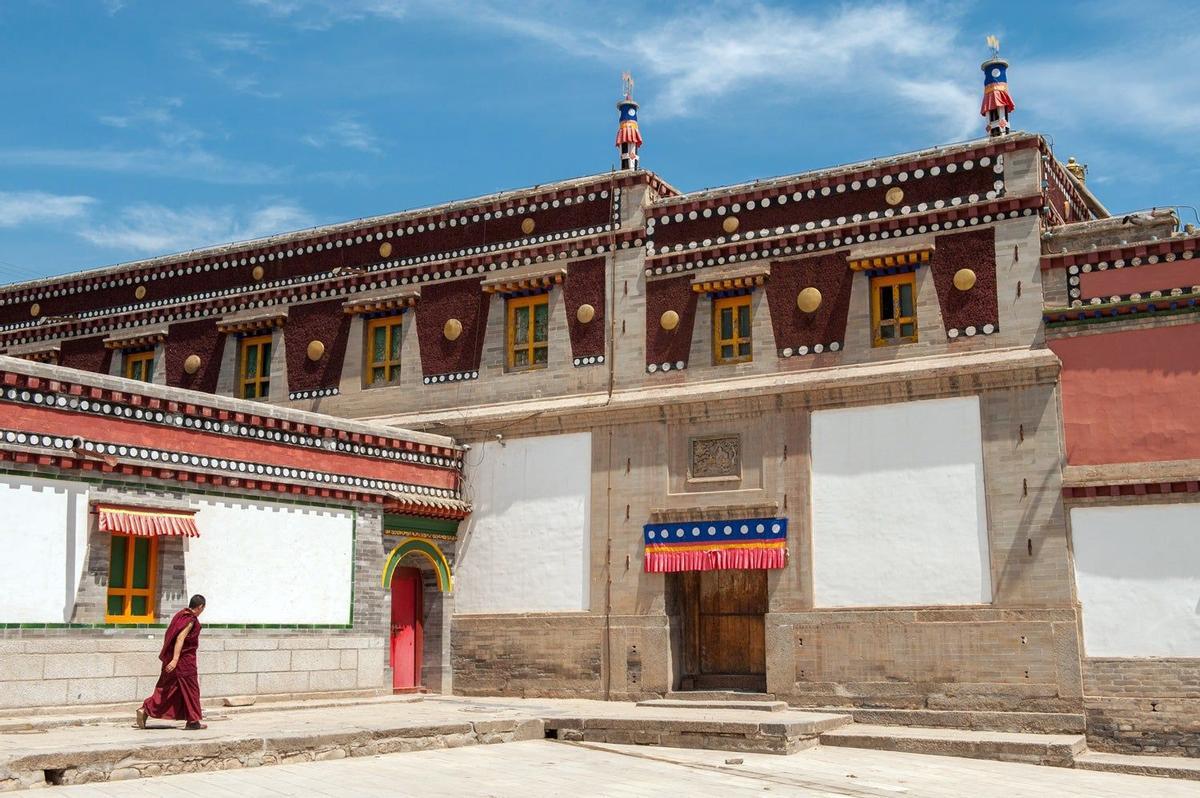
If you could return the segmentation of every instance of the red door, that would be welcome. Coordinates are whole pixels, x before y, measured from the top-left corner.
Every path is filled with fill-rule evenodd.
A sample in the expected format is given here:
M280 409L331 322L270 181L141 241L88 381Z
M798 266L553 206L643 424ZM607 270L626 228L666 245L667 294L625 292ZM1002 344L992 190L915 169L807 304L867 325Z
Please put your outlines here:
M395 570L392 579L392 616L391 661L393 672L393 686L395 690L416 688L420 685L421 667L423 651L423 629L422 582L419 569L400 567Z

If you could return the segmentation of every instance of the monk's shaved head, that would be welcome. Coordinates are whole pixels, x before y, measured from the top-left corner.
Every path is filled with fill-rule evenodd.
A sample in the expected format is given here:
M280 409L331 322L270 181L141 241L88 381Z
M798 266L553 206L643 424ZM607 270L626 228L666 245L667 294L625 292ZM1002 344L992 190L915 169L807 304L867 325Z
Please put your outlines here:
M191 597L188 605L190 609L196 609L206 605L206 600L204 596L200 594L196 594Z

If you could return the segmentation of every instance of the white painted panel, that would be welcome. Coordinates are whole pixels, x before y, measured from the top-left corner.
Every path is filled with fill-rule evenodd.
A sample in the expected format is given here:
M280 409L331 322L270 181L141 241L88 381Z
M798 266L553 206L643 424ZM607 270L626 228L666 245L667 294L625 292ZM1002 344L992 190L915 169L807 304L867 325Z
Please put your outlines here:
M354 517L351 511L281 504L196 497L192 501L201 538L187 539L185 553L187 593L202 593L208 601L204 621L227 623L340 624L349 623L353 573L353 535Z
M1200 657L1200 504L1188 504L1074 508L1070 511L1077 592L1082 608L1085 651L1089 657Z
M817 607L945 605L990 603L991 593L979 406L977 396L813 412L812 417L812 481L814 596Z
M457 554L454 609L458 613L490 613L580 611L589 609L588 564L591 467L591 433L581 433L507 440L479 445L468 454L467 485L475 508Z
M17 623L61 623L69 621L86 552L87 538L87 486L82 483L0 475L0 544L4 553L0 558L0 622Z

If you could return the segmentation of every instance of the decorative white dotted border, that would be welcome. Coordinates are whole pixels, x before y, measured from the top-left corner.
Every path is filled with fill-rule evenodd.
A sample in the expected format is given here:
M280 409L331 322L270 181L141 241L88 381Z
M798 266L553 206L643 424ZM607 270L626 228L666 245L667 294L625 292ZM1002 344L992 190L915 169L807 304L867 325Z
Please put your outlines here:
M115 402L92 399L77 396L10 387L4 390L0 397L8 401L145 422L172 428L194 429L215 434L247 439L254 439L315 449L339 451L361 456L390 460L425 464L447 468L461 468L461 461L436 455L411 452L400 449L347 442L330 437L318 437L225 420L145 408Z
M335 387L313 389L291 392L289 394L289 400L299 400L337 395L340 393L340 388Z
M593 356L577 357L573 358L573 365L576 367L580 367L596 365L602 365L605 361L605 356L602 354Z
M987 323L978 327L973 325L965 327L961 330L954 328L947 329L947 337L950 339L955 339L961 336L972 337L978 334L986 335L990 335L999 331L998 325Z
M236 477L268 477L376 491L415 493L419 495L458 500L457 491L409 483L358 477L319 471L185 453L169 450L117 443L82 440L82 447L84 451L100 456L121 457L156 466L188 466L229 472ZM73 452L78 442L77 438L29 433L18 430L0 429L0 439L11 445L39 446Z
M438 384L448 382L455 382L479 379L479 370L467 371L433 375L423 377L423 381L425 385Z
M669 362L664 362L660 364L651 363L646 366L646 372L652 374L658 372L666 373L674 369L678 371L686 369L687 365L686 361Z
M844 344L838 341L834 341L826 344L817 343L811 347L805 346L800 346L795 348L787 347L778 350L778 355L783 358L802 356L812 354L819 354L825 352L836 352L840 350Z
M1145 258L1139 257L1133 257L1128 260L1118 259L1111 262L1107 261L1101 261L1095 264L1072 265L1067 268L1067 278L1071 307L1080 307L1084 305L1081 296L1081 274L1093 271L1104 271L1110 268L1117 269L1140 266L1144 264L1155 264L1159 262L1173 262L1178 258L1184 260L1191 260L1196 253L1192 250L1185 250L1178 256L1174 253L1168 253L1162 256L1152 255ZM1105 300L1098 298L1091 298L1091 304L1102 304Z
M961 165L952 162L943 167L933 166L926 170L901 171L895 174L861 181L857 180L805 191L782 191L773 197L724 205L648 218L646 224L647 256L664 255L738 242L817 230L904 215L993 200L1003 196L1005 189L1003 155L993 161L988 155L978 159L978 166L991 166L997 177L993 183L993 189L981 195L976 193L947 200L941 199L877 211L827 218L771 228L670 245L660 252L656 250L653 239L655 227L703 218L739 213L743 208L750 210L775 204L796 203L837 193L908 181L911 177L916 180L939 175L944 169L948 174L957 171ZM968 159L961 162L963 171L974 169L977 161ZM647 268L646 274L662 274L660 270Z
M286 250L251 256L233 257L190 266L162 267L133 276L115 277L90 286L81 285L44 289L38 293L0 296L0 306L30 302L104 289L141 284L199 273L260 264L372 241L379 241L436 230L467 226L471 224L563 206L608 199L610 191L606 189L553 200L524 204L512 208L468 215L463 213L448 220L405 225L403 220L395 223L391 229L367 235L351 235L331 241L290 247ZM415 263L511 248L568 237L605 232L613 228L611 224L515 240L414 257L399 261L404 264ZM614 222L619 222L620 188L613 188Z

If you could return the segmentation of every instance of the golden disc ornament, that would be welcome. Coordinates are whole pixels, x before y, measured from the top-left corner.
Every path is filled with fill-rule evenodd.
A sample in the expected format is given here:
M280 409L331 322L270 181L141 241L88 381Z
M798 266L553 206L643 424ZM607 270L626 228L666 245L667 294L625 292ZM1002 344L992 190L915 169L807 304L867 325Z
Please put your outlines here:
M33 303L30 308L30 314L32 317L36 317L40 315L41 311L40 304L36 303Z
M904 197L904 191L899 187L892 187L886 192L885 197L886 202L890 205L896 205L903 201Z
M135 297L137 300L141 300L145 298L147 291L146 287L143 285L139 285L135 290Z
M722 228L726 233L730 234L734 233L738 230L740 223L736 215L725 218L722 224Z
M380 245L379 249L379 253L381 257L386 258L390 256L392 252L392 246L390 242L385 242Z
M536 224L533 218L525 218L521 223L521 229L524 234L528 235L534 232Z
M976 283L976 274L970 269L964 268L959 270L954 274L953 281L954 286L960 291L969 291Z
M671 331L677 328L680 318L677 312L673 310L668 310L663 313L660 318L660 324L663 330Z
M314 340L309 342L307 349L307 357L312 361L319 361L325 353L325 346L323 342L319 340Z
M191 354L184 360L183 368L186 373L190 375L196 374L199 370L202 364L201 358L196 354Z
M443 332L446 339L450 341L455 341L460 337L463 328L460 320L452 318L445 322Z
M577 309L576 316L578 321L583 324L587 324L593 320L595 316L595 308L589 304L583 304Z
M262 280L265 274L265 271L262 266L256 266L251 270L252 278L256 281Z
M814 312L820 307L822 300L822 295L818 289L810 286L800 291L797 297L797 306L803 313L810 313Z

